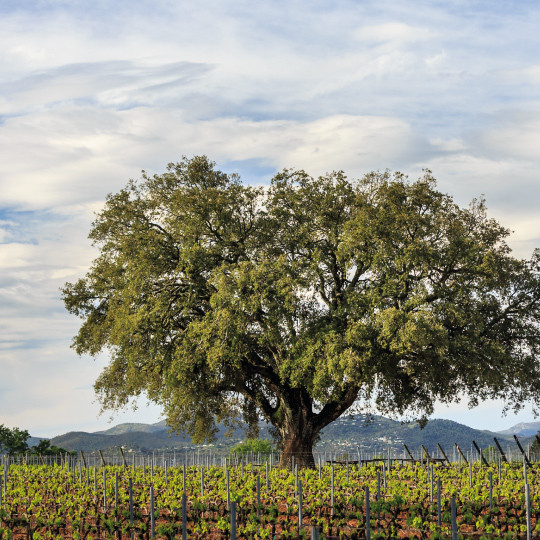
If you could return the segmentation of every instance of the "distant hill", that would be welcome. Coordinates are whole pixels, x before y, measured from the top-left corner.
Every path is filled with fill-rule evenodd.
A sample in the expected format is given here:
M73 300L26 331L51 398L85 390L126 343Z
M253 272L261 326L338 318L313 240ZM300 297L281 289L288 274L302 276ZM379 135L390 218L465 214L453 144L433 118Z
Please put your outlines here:
M102 431L94 432L98 434L111 435L121 435L126 433L137 432L154 433L160 431L164 431L169 430L164 421L153 424L135 423L123 423L106 430Z
M51 444L70 450L76 450L91 451L117 448L121 446L129 450L145 452L168 449L192 447L191 437L187 434L180 435L170 434L169 429L164 422L154 424L121 424L107 430L94 433L78 432L70 432L51 439ZM235 430L233 437L225 437L226 428L221 426L217 434L216 447L228 447L236 444L244 439L244 429ZM267 429L263 426L262 435L268 437Z
M436 451L438 442L448 452L452 451L455 442L465 450L470 449L473 440L482 448L494 445L493 437L496 436L504 447L515 445L511 434L497 433L477 430L450 420L436 419L429 421L423 430L415 423L403 423L380 416L355 415L342 417L324 429L316 446L317 450L324 451L382 451L390 447L402 452L404 442L411 450L416 451L423 445L431 451ZM192 447L190 435L180 436L169 434L168 429L164 422L153 424L120 424L107 430L94 433L72 432L50 439L52 444L71 450L95 451L99 449L104 450L121 447L128 449L145 452L169 449L180 449ZM237 429L231 437L225 437L225 427L220 427L214 447L226 449L236 444L244 438L244 429ZM260 424L261 437L270 438L267 424ZM524 438L522 442L526 444L528 439Z
M519 423L506 430L501 431L497 432L502 435L507 435L512 436L515 434L518 436L528 437L536 435L540 430L540 421L535 422L525 423Z
M380 416L368 417L359 415L351 418L343 416L325 429L317 446L320 450L342 449L349 452L358 449L362 451L382 451L393 447L396 451L403 452L403 444L407 445L411 451L417 451L423 445L431 452L436 452L438 442L447 453L452 453L456 442L464 451L471 450L473 439L482 449L494 445L495 436L505 449L509 446L515 449L515 443L512 437L488 431L474 429L459 423L443 419L434 419L429 421L423 430L416 422L403 423ZM522 443L527 445L528 439L523 438Z
M28 446L31 448L38 445L40 441L44 439L45 438L39 437L29 437L27 441Z
M81 450L86 451L105 450L113 448L117 448L121 446L125 448L145 452L149 452L164 448L183 447L190 444L190 441L179 437L173 437L169 438L166 430L162 430L157 432L145 431L137 431L123 432L116 434L76 432L71 432L51 439L51 444L70 450Z

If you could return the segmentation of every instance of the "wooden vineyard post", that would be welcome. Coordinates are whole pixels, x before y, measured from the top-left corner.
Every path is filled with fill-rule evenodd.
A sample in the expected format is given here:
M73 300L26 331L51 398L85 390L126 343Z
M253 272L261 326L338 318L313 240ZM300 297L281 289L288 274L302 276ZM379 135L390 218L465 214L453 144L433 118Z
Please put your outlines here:
M261 487L260 478L259 474L257 474L256 479L256 486L257 506L257 516L259 516L260 518L261 512Z
M318 526L312 525L311 528L311 540L319 540L319 531L317 527Z
M187 497L185 491L184 491L182 495L182 540L187 540Z
M455 445L455 446L459 453L462 458L466 464L470 464L469 463L467 459L464 454L456 442Z
M300 479L298 482L298 523L299 531L301 530L303 526L302 495L302 482Z
M150 486L150 538L155 538L156 536L156 517L154 513L154 486Z
M334 506L334 466L332 461L331 468L331 515L334 516L334 511L335 513Z
M450 461L447 456L443 449L439 443L437 443L437 446L443 457L450 466Z
M103 509L105 514L107 511L107 493L106 486L107 488L106 479L106 469L103 469Z
M403 444L403 446L407 454L413 463L414 465L415 461L415 460L413 456L408 448L406 444Z
M442 525L441 509L442 491L441 480L439 477L437 480L437 490L438 494L437 505L437 522L439 527L443 526Z
M433 463L431 463L430 470L430 500L431 504L433 502L434 482L434 478L433 471L434 473Z
M370 501L369 488L367 485L365 489L366 509L366 540L370 540L371 536L370 525Z
M481 463L483 463L487 466L489 466L489 464L485 458L483 454L481 449L478 447L477 443L473 440L472 442L475 448L479 454L481 461Z
M123 462L125 468L127 468L127 464L123 448L120 445L120 451Z
M531 540L532 536L531 521L531 516L530 493L529 486L526 482L525 485L525 494L526 516L527 536L527 540Z
M491 517L493 510L493 476L492 471L489 471L489 510L490 520L491 522Z
M231 540L236 540L236 501L232 501L231 503L230 516L231 521L230 526L231 535L230 536Z
M525 462L527 465L527 466L531 467L531 464L523 448L516 435L513 436L520 451L521 452Z
M130 516L130 522L131 540L134 540L135 536L134 529L133 531L134 522L134 518L133 497L133 484L131 476L129 479L129 494Z
M201 474L200 481L201 493L201 497L205 496L204 495L204 469L201 465Z
M505 455L499 442L496 437L494 437L494 441L499 451L504 462L508 463L508 461Z
M451 497L451 524L452 536L452 540L457 540L457 510L455 497Z
M381 478L380 471L377 471L377 493L376 500L377 502L380 500L381 494ZM380 511L378 511L377 516L377 524L379 523L380 517ZM384 462L383 465L384 467Z
M183 472L182 470L183 479L183 490L185 493L186 487L186 466L184 462L183 467Z
M98 449L98 452L101 459L102 465L104 468L106 465L106 464L102 451Z
M230 510L230 503L231 505L230 496L230 482L229 471L227 468L225 472L226 478L226 482L227 502L227 509ZM184 486L184 490L185 492L185 488Z

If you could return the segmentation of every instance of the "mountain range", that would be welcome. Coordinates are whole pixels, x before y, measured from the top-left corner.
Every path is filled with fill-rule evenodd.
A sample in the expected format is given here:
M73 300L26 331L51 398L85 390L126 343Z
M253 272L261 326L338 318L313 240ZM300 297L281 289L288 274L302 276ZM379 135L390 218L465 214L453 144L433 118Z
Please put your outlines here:
M470 449L474 440L482 449L493 445L495 436L504 448L516 447L512 435L517 434L524 446L533 440L540 427L540 422L522 423L501 432L493 432L485 430L477 430L450 420L438 419L430 420L422 430L417 422L403 423L380 416L353 415L341 417L324 429L316 446L317 451L347 452L366 451L382 451L392 447L403 452L403 443L416 452L422 444L431 451L436 451L437 442L448 451L457 443L461 448ZM94 451L99 450L111 450L120 447L134 451L149 452L161 450L196 448L188 434L170 434L166 422L162 421L154 424L130 423L119 424L106 430L92 433L82 432L70 432L51 439L51 444L70 450ZM226 436L226 429L220 425L215 440L210 446L217 450L227 451L245 438L245 430L240 428L233 432L231 436ZM268 424L260 423L260 438L270 438Z

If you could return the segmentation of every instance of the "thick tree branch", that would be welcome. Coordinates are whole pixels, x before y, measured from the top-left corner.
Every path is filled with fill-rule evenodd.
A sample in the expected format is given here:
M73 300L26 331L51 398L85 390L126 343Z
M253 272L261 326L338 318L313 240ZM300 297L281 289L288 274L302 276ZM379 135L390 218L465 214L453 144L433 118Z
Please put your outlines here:
M273 407L264 394L259 390L254 388L250 388L247 381L242 381L242 383L240 391L256 403L267 420L271 422L274 414L276 410L276 407Z
M355 386L351 386L349 388L334 400L324 405L324 406L320 412L314 415L314 420L319 429L322 429L343 414L348 409L352 406L358 395L359 387Z

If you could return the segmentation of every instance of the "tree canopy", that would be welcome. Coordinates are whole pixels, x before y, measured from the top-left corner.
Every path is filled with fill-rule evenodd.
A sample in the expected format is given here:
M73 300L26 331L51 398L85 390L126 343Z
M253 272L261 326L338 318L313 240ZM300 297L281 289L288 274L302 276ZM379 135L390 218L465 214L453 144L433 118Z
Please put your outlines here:
M475 200L464 209L439 190L429 170L415 182L398 173L373 172L358 180L349 180L342 171L315 178L300 170L283 170L265 187L245 186L237 175L224 174L203 155L169 165L165 173L131 181L118 193L109 195L89 234L100 252L86 276L62 289L66 309L84 320L73 346L79 354L109 350L110 361L94 385L103 408L120 409L141 393L162 406L172 428L188 430L197 442L212 436L216 421L228 423L243 417L256 436L258 418L263 417L274 426L283 441L283 464L296 454L299 464L312 464L312 445L321 430L356 403L385 414L424 418L432 412L434 401L453 402L467 395L471 406L486 398L504 398L509 407L520 408L525 400L540 400L539 330L540 284L538 251L527 261L513 257L505 241L509 231L487 216L484 200Z
M51 445L51 441L48 439L41 439L36 446L32 447L32 453L37 455L46 456L51 456L63 454L70 454L74 455L77 453L74 451L69 451L61 447L57 447L56 445Z
M14 428L9 428L3 425L0 425L0 453L3 452L10 454L16 454L28 452L28 446L27 441L30 436L28 430L22 430L16 427Z
M17 454L21 454L29 452L39 455L56 455L67 452L65 449L52 445L48 439L41 439L38 444L30 448L28 445L28 440L30 437L28 430L24 430L17 427L9 428L0 424L0 453Z

